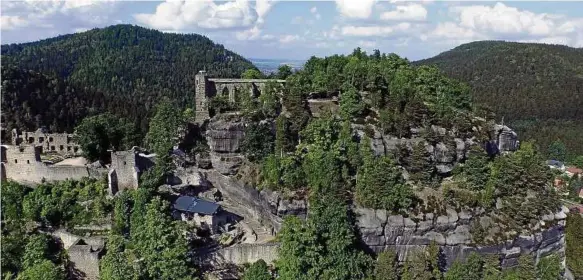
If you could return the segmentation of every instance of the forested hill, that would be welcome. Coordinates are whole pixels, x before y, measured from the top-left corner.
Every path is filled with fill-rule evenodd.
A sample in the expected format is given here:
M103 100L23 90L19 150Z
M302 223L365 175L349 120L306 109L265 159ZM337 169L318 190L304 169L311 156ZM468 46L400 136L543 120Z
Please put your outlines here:
M206 69L211 75L223 77L240 77L243 71L254 67L250 61L203 36L194 34L172 34L130 25L116 25L110 27L57 37L31 43L2 45L2 67L14 66L22 71L32 70L46 75L52 79L61 79L69 85L85 92L97 92L108 98L115 96L116 104L106 104L105 110L118 112L136 123L141 132L147 129L147 120L155 103L163 96L167 96L183 107L192 103L194 96L194 76L198 70ZM50 112L46 115L40 111L41 124L48 126L55 124L60 131L71 127L50 116L61 112ZM23 103L7 104L2 102L2 112L8 106L16 106L15 111L23 110ZM10 116L5 116L7 122L11 121ZM28 95L31 93L19 92L18 94ZM141 109L133 112L132 107Z
M521 43L497 41L480 41L464 44L431 58L415 62L418 65L435 65L451 77L468 83L471 87L474 100L477 104L489 106L497 115L499 120L504 116L504 121L514 126L522 135L534 138L543 148L551 142L558 139L566 143L574 154L576 149L579 154L583 154L583 147L579 144L583 136L583 48L571 48L566 46L528 43Z

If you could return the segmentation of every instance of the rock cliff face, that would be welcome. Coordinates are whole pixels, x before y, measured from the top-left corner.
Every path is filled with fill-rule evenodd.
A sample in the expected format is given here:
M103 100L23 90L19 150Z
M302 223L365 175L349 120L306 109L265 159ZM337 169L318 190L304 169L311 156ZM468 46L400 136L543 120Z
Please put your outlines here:
M245 125L238 115L220 115L210 120L206 133L206 138L210 148L210 162L215 169L222 174L228 175L232 175L236 174L238 169L244 161L244 157L240 153L241 144L245 134Z
M399 147L403 147L410 151L419 143L423 143L428 154L428 160L434 164L437 172L440 174L447 174L451 172L455 164L465 159L470 148L474 145L478 144L475 136L469 137L453 131L449 131L445 128L433 125L427 128L431 130L434 135L440 140L432 143L420 136L422 128L417 128L411 129L411 138L401 138L391 135L382 134L375 126L354 124L353 127L360 138L367 136L371 139L371 147L376 155L388 155L396 151ZM494 124L490 130L491 140L500 152L514 151L518 149L518 144L517 135L513 130L506 126ZM448 141L443 140L448 138Z
M553 219L542 224L550 225L532 234L518 236L513 239L493 245L477 245L473 243L470 231L470 224L479 211L475 212L464 211L458 212L449 208L446 215L423 214L411 217L405 217L401 215L392 215L383 210L357 208L355 211L357 215L357 224L361 234L363 243L373 251L380 252L389 249L395 250L402 261L410 252L426 247L434 241L441 247L448 266L455 260L459 258L464 259L472 252L477 252L481 254L494 254L500 257L504 267L515 265L519 256L523 254L530 254L538 259L553 253L563 256L565 243L564 235L565 215L569 210L564 208L553 216Z

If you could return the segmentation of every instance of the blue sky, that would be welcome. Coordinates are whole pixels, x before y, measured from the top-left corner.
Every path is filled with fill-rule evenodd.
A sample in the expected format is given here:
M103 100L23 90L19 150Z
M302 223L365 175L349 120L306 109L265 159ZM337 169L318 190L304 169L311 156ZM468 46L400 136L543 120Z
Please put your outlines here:
M244 56L250 58L305 59L313 55L320 56L350 52L357 46L369 51L377 49L387 53L393 52L413 60L430 57L460 44L478 40L498 39L525 42L535 42L561 44L583 48L583 2L529 1L405 1L399 0L385 1L363 0L307 1L264 0L252 1L241 0L221 1L204 0L170 1L103 1L87 0L65 1L4 1L0 3L1 25L1 40L3 44L33 41L58 35L84 31L88 29L122 23L134 24L166 32L202 34Z

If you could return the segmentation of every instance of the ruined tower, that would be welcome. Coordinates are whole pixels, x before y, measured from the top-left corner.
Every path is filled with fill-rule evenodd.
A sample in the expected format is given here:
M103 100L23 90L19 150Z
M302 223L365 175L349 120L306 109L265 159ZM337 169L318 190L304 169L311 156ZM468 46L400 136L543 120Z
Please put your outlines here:
M199 71L195 76L195 113L196 111L195 122L198 124L202 124L205 120L209 119L208 100L207 87L208 77L205 71Z

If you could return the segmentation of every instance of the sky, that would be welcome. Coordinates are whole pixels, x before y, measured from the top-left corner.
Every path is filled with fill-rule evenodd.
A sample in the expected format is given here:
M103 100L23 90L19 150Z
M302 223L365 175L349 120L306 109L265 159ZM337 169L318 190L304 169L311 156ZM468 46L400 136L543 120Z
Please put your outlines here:
M363 0L308 1L264 0L251 1L243 0L220 1L206 0L128 1L101 0L35 1L13 1L1 0L0 5L1 26L0 40L3 44L27 42L117 24L133 24L165 32L201 34L248 58L279 59L306 59L313 55L318 56L349 53L357 46L369 52L376 48L385 53L396 53L411 60L428 58L467 42L482 40L500 40L560 44L576 47L583 47L583 2L527 1L412 1L395 0L387 1Z

